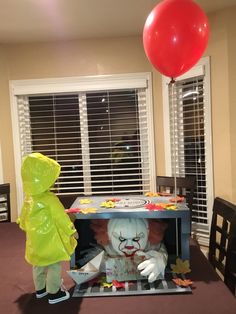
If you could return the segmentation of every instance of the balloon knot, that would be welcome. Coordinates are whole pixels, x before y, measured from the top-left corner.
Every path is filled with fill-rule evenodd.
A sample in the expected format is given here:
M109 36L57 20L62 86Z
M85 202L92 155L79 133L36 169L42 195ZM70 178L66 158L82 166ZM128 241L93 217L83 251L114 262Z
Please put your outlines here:
M172 76L170 83L169 81L169 85L174 84L176 82L174 78Z

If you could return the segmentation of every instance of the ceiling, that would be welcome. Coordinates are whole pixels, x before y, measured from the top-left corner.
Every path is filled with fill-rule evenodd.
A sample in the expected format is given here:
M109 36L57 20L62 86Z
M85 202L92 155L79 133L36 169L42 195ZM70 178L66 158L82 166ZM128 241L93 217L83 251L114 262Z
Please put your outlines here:
M142 34L143 27L147 17L153 7L161 1L155 0L0 0L0 43L18 43L67 40L112 37L130 36ZM236 5L236 0L195 0L201 7L207 13L231 6Z

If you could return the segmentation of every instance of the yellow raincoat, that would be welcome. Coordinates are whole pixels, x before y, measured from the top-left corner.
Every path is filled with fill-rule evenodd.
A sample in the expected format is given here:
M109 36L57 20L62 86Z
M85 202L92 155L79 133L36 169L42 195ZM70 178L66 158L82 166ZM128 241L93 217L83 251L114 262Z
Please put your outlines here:
M55 161L39 153L32 153L24 158L21 170L25 198L22 210L18 222L20 226L26 233L26 248L25 257L28 263L37 266L45 266L65 260L69 260L76 246L77 242L73 236L76 231L73 224L64 210L63 206L56 195L48 190L54 183L58 177L60 172L60 165Z

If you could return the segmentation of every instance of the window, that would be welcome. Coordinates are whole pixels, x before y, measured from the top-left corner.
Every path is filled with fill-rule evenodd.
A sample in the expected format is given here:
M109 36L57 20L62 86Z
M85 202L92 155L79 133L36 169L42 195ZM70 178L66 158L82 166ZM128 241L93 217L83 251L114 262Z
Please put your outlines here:
M17 164L18 173L20 172L21 158L25 155L32 152L40 152L58 161L61 166L61 174L54 187L54 191L59 195L75 194L80 195L109 194L123 194L127 193L142 194L155 188L154 183L155 164L154 160L152 115L150 83L150 74L136 74L132 75L100 77L66 79L22 81L13 81L11 84L14 98L13 107L20 143L14 143L21 155Z
M163 81L163 85L165 96L164 101L165 120L166 124L165 133L166 139L167 171L169 175L174 175L182 177L193 175L196 177L196 189L194 195L194 200L192 218L193 231L195 235L202 244L208 244L209 236L209 227L211 218L211 214L208 209L213 207L213 186L212 163L211 130L211 118L210 97L209 92L210 88L209 84L209 59L203 58L198 65L184 75L177 79L174 84L168 84L166 77Z

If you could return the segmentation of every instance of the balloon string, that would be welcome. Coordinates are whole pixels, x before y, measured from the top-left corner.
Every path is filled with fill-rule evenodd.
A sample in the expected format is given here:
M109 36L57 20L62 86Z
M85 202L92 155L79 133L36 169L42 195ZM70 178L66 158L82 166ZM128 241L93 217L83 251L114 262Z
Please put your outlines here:
M174 194L175 206L177 206L177 187L176 168L176 147L175 143L176 125L175 121L176 119L176 111L177 109L175 105L174 96L175 86L175 81L172 77L169 85L171 88L171 108L173 113L172 120L172 129L173 135L172 146L174 158L173 162L174 172ZM175 219L176 231L175 230L176 240L176 256L179 256L179 238L178 223L178 219Z
M172 128L173 136L172 145L174 160L173 159L174 177L174 194L175 204L177 207L177 186L176 167L176 147L175 142L176 128L176 124L175 122L176 118L176 114L174 96L175 86L175 82L174 78L171 78L169 85L171 88L171 106L173 114L172 121Z

